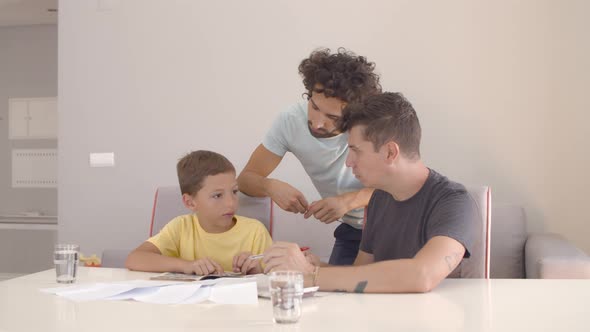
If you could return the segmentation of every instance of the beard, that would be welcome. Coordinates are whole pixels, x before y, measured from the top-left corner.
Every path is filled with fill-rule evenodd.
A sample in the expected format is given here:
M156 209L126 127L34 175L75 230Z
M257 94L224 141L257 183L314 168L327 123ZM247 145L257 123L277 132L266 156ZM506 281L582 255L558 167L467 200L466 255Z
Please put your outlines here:
M332 131L328 131L324 129L319 129L321 130L314 131L311 126L311 123L308 122L308 128L311 135L316 138L328 138L336 136L340 134L340 132L336 129Z

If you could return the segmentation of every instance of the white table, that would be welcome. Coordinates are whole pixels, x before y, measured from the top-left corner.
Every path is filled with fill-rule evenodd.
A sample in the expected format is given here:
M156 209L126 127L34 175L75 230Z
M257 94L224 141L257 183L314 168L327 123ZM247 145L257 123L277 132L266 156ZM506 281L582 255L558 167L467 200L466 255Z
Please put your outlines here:
M39 292L40 288L56 287L54 269L0 282L0 331L198 331L215 330L252 331L569 331L590 331L590 280L446 280L429 294L352 294L336 293L304 300L302 319L296 325L280 325L272 322L272 310L268 299L259 299L258 305L228 305L206 304L182 305L158 305L127 301L72 302L57 296ZM153 274L133 272L122 269L80 268L78 283L149 278Z

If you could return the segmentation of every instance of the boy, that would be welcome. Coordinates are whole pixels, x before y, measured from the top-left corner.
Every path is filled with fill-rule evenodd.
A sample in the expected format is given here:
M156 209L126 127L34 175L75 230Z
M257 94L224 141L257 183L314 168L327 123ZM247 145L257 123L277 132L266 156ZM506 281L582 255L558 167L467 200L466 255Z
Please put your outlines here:
M262 273L260 260L247 258L251 256L263 253L272 243L269 233L261 222L249 218L233 215L238 207L238 191L235 167L223 156L213 151L193 151L181 159L176 166L184 205L195 213L176 217L171 221L156 235L150 238L129 254L125 264L128 269L152 272L179 272L198 275L221 274L225 271L240 272L246 274Z

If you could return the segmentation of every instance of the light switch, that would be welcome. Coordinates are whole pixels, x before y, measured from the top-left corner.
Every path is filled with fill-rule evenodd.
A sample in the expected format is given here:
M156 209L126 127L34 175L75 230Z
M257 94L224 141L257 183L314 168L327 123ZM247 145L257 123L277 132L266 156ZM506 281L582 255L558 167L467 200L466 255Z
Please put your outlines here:
M113 167L115 164L114 155L113 151L108 153L90 153L89 161L90 165L90 167Z

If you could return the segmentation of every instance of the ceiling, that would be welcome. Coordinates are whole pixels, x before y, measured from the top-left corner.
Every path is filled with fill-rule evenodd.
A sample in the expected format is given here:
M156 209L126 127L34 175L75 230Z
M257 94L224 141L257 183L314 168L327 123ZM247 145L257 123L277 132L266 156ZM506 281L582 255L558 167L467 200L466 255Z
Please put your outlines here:
M58 16L57 12L48 12L47 9L57 9L58 5L58 0L0 0L0 27L7 26L32 25L37 24L57 24L57 20Z

